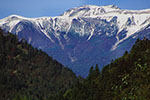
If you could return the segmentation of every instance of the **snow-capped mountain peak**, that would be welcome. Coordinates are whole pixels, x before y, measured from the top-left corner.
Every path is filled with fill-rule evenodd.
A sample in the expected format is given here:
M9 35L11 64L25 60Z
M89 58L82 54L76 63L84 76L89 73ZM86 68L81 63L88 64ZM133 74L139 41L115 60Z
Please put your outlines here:
M67 35L69 33L67 32L73 31L81 36L89 35L88 40L94 35L96 34L101 34L101 31L103 30L96 30L97 25L96 24L100 25L98 26L100 27L108 25L111 27L114 25L117 27L118 32L114 34L119 34L122 30L126 30L128 31L126 37L126 38L130 36L136 32L138 28L138 30L140 30L144 27L145 27L150 23L148 19L150 18L150 9L142 10L124 10L114 5L102 6L88 5L84 5L84 6L73 8L65 12L64 13L63 15L54 17L48 17L32 18L28 18L16 15L12 15L0 20L0 27L4 28L4 30L7 26L7 29L5 30L12 32L12 31L16 24L17 24L21 21L28 21L32 23L37 29L41 31L49 38L50 38L49 34L52 33L54 33L55 37L59 38L60 35L59 32L66 32ZM109 32L106 31L107 34L105 35L109 36L113 36L114 32L113 34L108 31ZM88 26L87 23L90 23Z
M121 9L114 5L102 6L88 5L84 5L84 6L73 8L63 13L61 16L51 17L28 18L16 15L12 15L0 20L0 27L6 31L8 31L18 35L19 38L25 38L28 42L34 46L47 52L51 56L52 56L59 61L65 65L69 65L73 66L72 63L75 63L78 67L78 65L89 66L88 68L100 60L104 65L109 61L123 54L125 50L129 50L134 43L137 38L141 38L143 36L149 37L150 25L150 9L140 10L131 10ZM88 62L87 59L91 59ZM91 65L85 65L89 63ZM95 56L100 55L97 57Z
M87 15L87 17L100 15L106 13L110 12L111 11L115 11L120 9L118 7L114 5L102 6L89 5L85 5L80 7L70 9L63 14L62 15L62 16L75 17L86 17Z

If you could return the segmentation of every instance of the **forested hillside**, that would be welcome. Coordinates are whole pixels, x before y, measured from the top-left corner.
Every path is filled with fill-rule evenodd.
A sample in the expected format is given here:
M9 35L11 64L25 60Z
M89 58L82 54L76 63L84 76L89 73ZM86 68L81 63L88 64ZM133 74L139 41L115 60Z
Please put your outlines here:
M126 52L124 54L122 57L113 61L108 65L104 67L102 71L100 73L97 64L95 70L92 66L88 76L84 81L77 84L71 89L67 90L65 94L64 93L65 100L150 100L150 40L149 40L145 38L142 40L137 40L130 53Z
M0 28L0 100L52 100L56 100L56 96L58 100L60 100L60 98L62 98L60 94L64 94L64 93L67 89L72 87L73 83L76 83L77 79L74 73L69 69L65 67L61 64L54 60L45 53L38 49L34 48L30 45L24 40L23 39L19 41L18 42L18 38L14 35L9 33L4 33Z
M98 65L90 69L88 77L84 79L76 77L74 73L69 69L65 67L61 64L54 60L45 53L40 50L34 48L30 45L23 39L19 41L16 36L8 33L4 33L1 29L0 31L0 100L150 100L150 40L146 39L140 40L138 39L133 47L129 53L126 51L123 56L113 61L108 65L103 67L103 68L100 72Z

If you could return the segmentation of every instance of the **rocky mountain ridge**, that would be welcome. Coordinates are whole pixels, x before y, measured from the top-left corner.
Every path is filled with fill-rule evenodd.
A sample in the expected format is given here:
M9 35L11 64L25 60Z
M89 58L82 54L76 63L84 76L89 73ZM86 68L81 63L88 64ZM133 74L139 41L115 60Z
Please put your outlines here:
M51 56L63 64L71 68L78 75L86 76L88 74L89 68L97 63L101 66L108 64L111 60L116 58L122 56L125 50L129 51L132 46L137 38L150 37L150 9L142 10L123 10L118 7L113 5L103 6L87 5L71 9L63 13L62 15L54 17L27 18L16 15L12 15L0 20L0 26L3 30L11 32L15 34L20 38L24 38L31 44L35 47L39 48L46 52Z

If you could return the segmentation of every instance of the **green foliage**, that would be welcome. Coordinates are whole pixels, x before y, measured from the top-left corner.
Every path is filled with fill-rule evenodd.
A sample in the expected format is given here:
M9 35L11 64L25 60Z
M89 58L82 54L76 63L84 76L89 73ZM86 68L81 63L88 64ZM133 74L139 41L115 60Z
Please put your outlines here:
M138 39L129 54L127 50L122 57L117 59L114 61L112 61L109 65L105 66L101 72L100 73L97 64L94 70L94 67L91 67L88 77L84 80L85 81L80 82L71 89L70 88L67 92L66 90L65 96L66 100L150 100L150 40L149 40L145 38L142 40Z
M12 99L15 100L33 100L31 98L26 96L22 97L20 95L16 95L16 97Z
M142 40L138 39L133 47L129 53L126 51L123 56L110 63L109 65L105 66L101 72L99 70L98 65L91 67L88 77L85 79L79 76L78 79L76 77L70 69L66 68L55 60L54 60L45 53L38 49L34 48L30 45L24 40L18 41L17 37L8 33L4 33L0 28L0 89L0 99L3 100L150 100L150 40L145 38Z
M0 100L62 100L59 98L63 98L63 95L66 90L72 87L73 84L76 83L77 79L75 75L70 69L66 68L61 64L54 60L45 53L38 49L34 48L30 45L24 40L22 40L19 42L16 36L12 34L7 33L3 32L0 28ZM19 96L16 95L19 94Z

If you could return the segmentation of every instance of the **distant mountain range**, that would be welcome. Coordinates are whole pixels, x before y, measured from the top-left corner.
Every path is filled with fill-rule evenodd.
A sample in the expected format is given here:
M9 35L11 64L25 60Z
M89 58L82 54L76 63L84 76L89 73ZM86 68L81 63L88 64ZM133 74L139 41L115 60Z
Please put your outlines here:
M0 26L3 30L11 32L15 34L20 38L24 38L31 44L35 47L39 48L46 52L55 59L72 69L77 75L87 76L89 70L92 65L98 64L100 68L107 64L111 62L111 60L119 57L123 55L126 50L129 51L137 39L145 37L150 38L150 9L140 10L127 10L121 9L114 5L102 6L87 5L79 7L70 9L59 16L53 17L28 18L27 18L16 15L12 15L0 20Z

